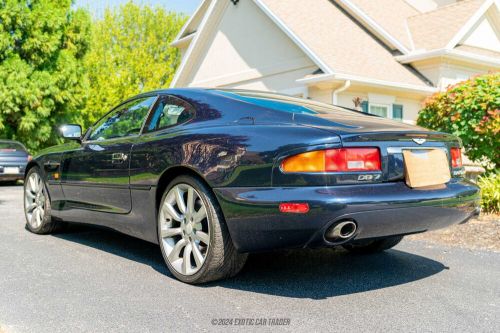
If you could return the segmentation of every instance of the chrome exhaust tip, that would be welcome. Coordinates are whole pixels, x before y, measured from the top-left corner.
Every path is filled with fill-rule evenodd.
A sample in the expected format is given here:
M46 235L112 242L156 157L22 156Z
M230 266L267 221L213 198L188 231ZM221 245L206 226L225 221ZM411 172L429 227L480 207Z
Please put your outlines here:
M347 220L336 224L328 229L326 233L326 238L331 241L335 241L346 240L352 237L355 233L357 229L357 226L355 222L348 220Z

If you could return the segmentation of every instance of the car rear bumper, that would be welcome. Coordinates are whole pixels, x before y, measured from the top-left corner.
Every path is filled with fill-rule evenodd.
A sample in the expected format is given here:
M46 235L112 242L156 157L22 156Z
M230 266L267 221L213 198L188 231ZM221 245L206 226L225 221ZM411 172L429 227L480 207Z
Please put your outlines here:
M22 180L24 179L24 175L26 164L27 163L22 162L14 161L16 162L9 161L11 162L0 160L0 181L7 181ZM12 167L20 169L18 173L6 173L4 172L6 167Z
M354 220L357 225L356 235L349 240L355 240L417 233L437 229L464 222L479 212L479 189L473 184L465 180L454 179L440 189L413 190L401 182L365 185L320 187L268 188L218 188L214 190L221 206L233 241L237 249L242 252L250 252L289 248L333 246L339 243L327 241L324 235L329 227L343 220ZM307 202L311 210L305 214L280 213L278 206L284 202Z
M8 181L23 180L24 178L24 174L4 174L0 173L0 181Z

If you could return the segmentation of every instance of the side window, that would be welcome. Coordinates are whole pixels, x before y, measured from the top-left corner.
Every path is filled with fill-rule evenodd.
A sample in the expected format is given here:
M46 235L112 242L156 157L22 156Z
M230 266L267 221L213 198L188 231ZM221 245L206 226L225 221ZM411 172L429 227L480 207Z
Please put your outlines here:
M178 98L171 96L161 96L156 106L151 119L147 127L147 131L154 131L163 129L181 124L191 120L194 116L194 109L190 104Z
M130 136L139 134L143 123L150 109L156 98L155 96L151 97L148 97L136 99L122 105L104 117L94 125L94 129L89 138L89 140L103 140Z

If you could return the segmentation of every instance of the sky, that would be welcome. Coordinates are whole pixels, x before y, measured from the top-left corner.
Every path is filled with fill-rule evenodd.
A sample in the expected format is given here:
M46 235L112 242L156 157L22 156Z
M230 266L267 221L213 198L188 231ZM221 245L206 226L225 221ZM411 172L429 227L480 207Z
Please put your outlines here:
M158 5L162 6L169 10L180 12L190 15L195 11L201 1L202 0L133 0L133 2L140 4L146 4L155 6ZM75 6L89 9L94 15L99 16L103 13L105 8L118 6L122 4L126 3L131 0L75 0Z

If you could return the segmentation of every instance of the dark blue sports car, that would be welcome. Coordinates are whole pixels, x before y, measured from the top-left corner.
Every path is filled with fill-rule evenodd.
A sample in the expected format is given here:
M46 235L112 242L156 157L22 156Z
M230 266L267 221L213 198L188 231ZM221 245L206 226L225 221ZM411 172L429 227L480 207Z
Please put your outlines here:
M381 251L395 246L405 236L464 222L478 212L478 188L463 178L459 140L452 135L435 132L351 110L288 96L261 92L233 90L176 89L156 91L133 97L112 110L83 134L79 125L63 125L60 132L70 143L46 149L27 165L24 198L27 228L35 233L48 233L56 229L60 221L98 224L159 244L169 270L179 279L188 283L200 283L233 276L243 267L248 253L290 248L343 246L350 251L365 253Z

